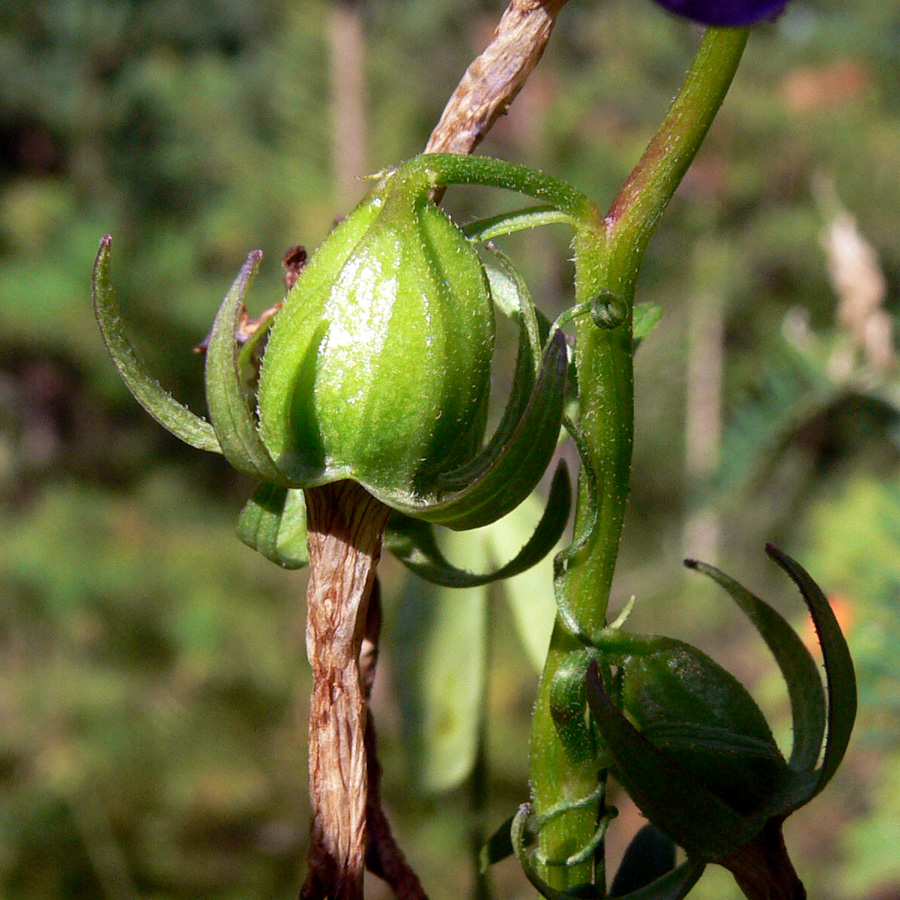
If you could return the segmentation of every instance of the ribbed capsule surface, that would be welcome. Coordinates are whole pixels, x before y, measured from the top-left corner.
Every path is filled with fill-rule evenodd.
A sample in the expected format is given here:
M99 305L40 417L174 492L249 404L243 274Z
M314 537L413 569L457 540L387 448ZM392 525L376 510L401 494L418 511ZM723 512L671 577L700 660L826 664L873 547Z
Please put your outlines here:
M471 458L483 440L494 338L494 316L486 277L475 250L455 224L428 199L429 184L388 174L317 250L290 293L273 326L261 372L259 396L260 431L271 454L288 476L306 487L343 479L355 480L389 503L391 496L410 499L427 492L437 475Z

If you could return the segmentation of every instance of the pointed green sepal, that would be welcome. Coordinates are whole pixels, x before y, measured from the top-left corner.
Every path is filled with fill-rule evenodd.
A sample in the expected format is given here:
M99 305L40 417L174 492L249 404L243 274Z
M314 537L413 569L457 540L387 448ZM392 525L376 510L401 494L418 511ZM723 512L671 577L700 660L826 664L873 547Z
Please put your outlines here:
M384 543L410 570L423 579L438 585L460 588L473 587L516 576L539 562L553 548L565 529L571 506L571 487L566 464L561 462L555 473L543 515L530 538L512 560L493 572L480 574L473 573L453 565L440 550L431 523L396 513L389 522Z
M703 860L722 858L749 841L764 824L740 814L709 790L691 773L639 732L614 705L603 684L596 663L592 663L587 674L587 699L591 712L615 762L613 772L645 815L687 851L689 856Z
M384 501L404 513L458 530L470 529L490 524L512 510L530 494L542 477L555 451L564 409L567 366L567 350L564 336L559 331L551 340L544 354L539 375L520 415L514 416L507 414L490 442L473 462L446 474L437 481L436 497L418 504L391 499ZM521 407L521 380L508 404L508 409ZM517 371L527 371L523 364Z
M215 318L207 349L205 374L207 403L211 420L223 452L231 465L238 470L278 484L286 484L285 478L271 457L260 436L255 415L250 409L239 362L239 347L237 339L237 330L247 290L258 269L262 256L259 250L250 254L224 299Z
M589 649L567 654L560 663L552 679L550 690L550 709L555 729L564 748L567 759L572 766L589 766L597 771L609 764L609 760L599 760L598 755L597 737L586 716L587 706L585 684L588 666L595 657Z
M528 286L506 255L493 245L489 245L489 262L484 266L493 302L506 317L519 323L520 331L520 348L527 346L531 352L534 377L540 371L541 349L550 332L551 323L536 307ZM527 358L520 352L516 363L527 362Z
M297 569L309 565L305 503L302 490L285 488L279 485L263 482L256 490L243 509L239 519L237 530L238 536L245 544L286 569Z
M481 219L466 225L462 230L470 240L476 243L486 242L512 233L552 224L563 224L572 226L576 223L571 215L552 206L538 205Z
M791 705L793 725L793 745L789 764L795 771L811 771L816 765L820 756L825 729L825 698L820 676L815 662L799 636L786 620L769 605L724 573L712 566L695 560L685 560L686 566L710 577L727 592L751 621L773 654L786 683Z
M112 238L108 235L102 239L93 272L92 290L95 314L104 342L113 361L128 389L145 410L164 428L189 445L202 450L221 453L222 449L212 425L177 401L160 385L136 354L125 332L118 303L110 279L111 251Z
M855 722L857 707L857 692L855 671L848 646L829 602L817 584L800 564L771 544L767 544L766 552L789 576L798 587L811 615L822 648L828 701L827 728L824 754L813 796L823 790L835 773L845 754Z

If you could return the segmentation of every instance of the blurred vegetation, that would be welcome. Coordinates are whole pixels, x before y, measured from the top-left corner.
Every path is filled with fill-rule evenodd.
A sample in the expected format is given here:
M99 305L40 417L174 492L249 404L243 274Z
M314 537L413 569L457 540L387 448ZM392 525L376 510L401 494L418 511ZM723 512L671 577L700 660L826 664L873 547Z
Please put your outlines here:
M199 407L201 359L192 352L248 250L261 246L269 258L252 294L260 310L280 298L280 255L291 243L317 244L338 214L331 80L331 1L0 0L0 501L0 895L6 900L65 898L281 898L297 893L305 841L303 576L280 571L233 539L234 522L251 487L217 459L188 450L149 421L120 384L92 322L88 286L99 237L113 233L115 280L137 344L174 394ZM853 278L882 276L876 308L894 320L900 290L900 0L794 0L781 22L755 33L723 113L650 247L639 299L664 306L663 322L638 354L636 470L617 596L639 595L635 627L693 638L743 673L773 708L785 705L768 661L723 600L680 574L681 555L713 555L735 576L798 614L797 597L763 562L762 541L774 540L799 557L840 602L860 669L863 713L845 770L790 834L811 893L824 899L900 897L900 678L895 649L900 629L900 451L895 363L878 364L840 311L853 306ZM569 0L542 64L482 151L554 172L603 202L611 199L672 97L697 41L696 32L641 0ZM465 66L485 43L504 4L495 0L361 0L351 6L364 28L368 164L372 171L419 151ZM467 787L424 795L407 787L425 781L391 687L410 666L408 636L418 588L387 562L385 595L402 611L387 636L376 702L389 806L401 838L435 900L458 896L471 885ZM531 657L514 633L533 583L513 591L512 612L492 594L486 824L497 825L526 797L528 722L537 677ZM509 241L541 304L552 315L568 297L565 237L548 231ZM853 215L865 265L842 281L824 236L845 212ZM462 190L447 201L458 215L488 214L502 199ZM510 862L495 873L498 897L524 896L528 889ZM735 897L729 878L710 873L697 888L697 897ZM704 397L707 423L699 436L690 412ZM454 674L445 657L434 678Z

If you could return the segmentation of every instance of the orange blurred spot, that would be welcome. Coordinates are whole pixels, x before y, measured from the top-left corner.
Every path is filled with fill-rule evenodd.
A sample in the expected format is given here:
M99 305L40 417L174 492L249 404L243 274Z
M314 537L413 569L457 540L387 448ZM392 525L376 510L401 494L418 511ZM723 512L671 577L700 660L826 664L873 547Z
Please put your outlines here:
M852 630L855 618L854 600L842 595L828 596L829 603L841 629L846 638ZM818 656L821 655L819 643L812 620L807 619L801 635L804 643L808 650Z
M783 101L788 110L795 113L808 113L826 111L849 104L868 92L871 85L871 75L864 66L851 60L843 60L828 66L798 68L789 73L782 82L781 93Z

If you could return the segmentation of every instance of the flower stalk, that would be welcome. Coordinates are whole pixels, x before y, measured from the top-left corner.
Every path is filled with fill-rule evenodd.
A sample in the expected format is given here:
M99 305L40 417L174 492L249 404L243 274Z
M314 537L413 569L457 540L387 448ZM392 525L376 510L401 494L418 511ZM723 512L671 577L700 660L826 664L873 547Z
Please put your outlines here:
M696 154L723 101L739 63L747 38L747 31L709 29L705 34L692 66L664 121L602 222L587 221L575 232L576 301L585 302L606 293L627 306L626 320L616 328L601 328L589 317L579 318L576 330L576 367L578 375L580 416L578 424L585 447L577 497L575 534L586 534L584 545L567 563L557 584L557 599L561 609L552 636L533 721L531 775L533 806L537 816L565 801L572 809L555 816L540 830L536 873L551 887L562 890L596 882L601 892L604 888L592 855L574 865L565 863L589 845L605 812L601 801L586 805L582 801L596 790L598 766L585 735L585 749L579 754L558 728L559 713L554 711L554 688L567 675L569 662L584 650L585 639L605 627L609 595L619 545L630 476L633 435L633 364L632 309L640 262L656 224Z

